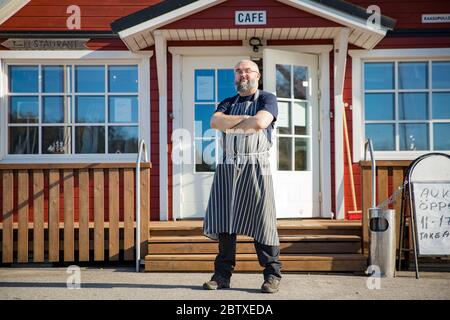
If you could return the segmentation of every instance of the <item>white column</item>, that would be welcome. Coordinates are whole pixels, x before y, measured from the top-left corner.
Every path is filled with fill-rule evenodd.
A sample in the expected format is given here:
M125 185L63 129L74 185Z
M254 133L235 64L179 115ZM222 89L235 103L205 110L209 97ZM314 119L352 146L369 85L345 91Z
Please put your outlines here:
M349 28L341 28L338 34L334 39L334 112L335 160L335 191L336 219L345 219L344 204L344 166L343 131L343 116L344 108L343 95L345 72L347 59L348 39L350 32Z
M167 122L167 43L161 31L157 30L154 31L158 81L159 99L159 124L160 128L159 133L159 164L160 200L160 221L168 220L168 147L167 143L168 139L167 134L168 127Z

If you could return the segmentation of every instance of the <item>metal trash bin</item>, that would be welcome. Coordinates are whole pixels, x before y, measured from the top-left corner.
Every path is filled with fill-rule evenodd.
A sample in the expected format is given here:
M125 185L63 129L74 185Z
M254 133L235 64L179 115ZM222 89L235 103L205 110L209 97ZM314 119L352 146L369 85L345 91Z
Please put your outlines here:
M396 238L395 233L396 229L395 210L391 209L369 208L370 259L369 261L373 271L379 271L379 277L395 277L396 249Z

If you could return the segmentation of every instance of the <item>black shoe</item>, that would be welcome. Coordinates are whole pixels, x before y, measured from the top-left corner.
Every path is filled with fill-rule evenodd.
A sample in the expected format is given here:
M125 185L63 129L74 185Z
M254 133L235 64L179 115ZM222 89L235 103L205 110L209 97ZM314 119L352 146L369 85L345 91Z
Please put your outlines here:
M270 277L266 280L265 280L261 288L261 292L264 293L275 293L279 291L280 280L274 277Z
M217 277L213 277L210 281L204 283L203 285L203 289L208 290L215 290L219 289L230 288L230 281L224 278L215 276Z

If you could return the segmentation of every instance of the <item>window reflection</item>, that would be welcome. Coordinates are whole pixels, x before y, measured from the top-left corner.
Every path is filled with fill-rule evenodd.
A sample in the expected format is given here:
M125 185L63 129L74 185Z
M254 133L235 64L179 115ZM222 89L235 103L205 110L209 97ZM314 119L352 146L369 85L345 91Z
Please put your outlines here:
M210 121L211 117L215 110L215 105L210 104L206 105L200 105L200 104L195 106L195 137L215 137L215 131L210 129Z
M42 127L42 153L47 154L71 154L71 127L56 126L58 127Z
M39 145L38 138L38 127L9 127L9 154L37 154Z
M234 73L233 69L220 69L217 71L218 75L218 101L223 101L225 98L230 97L236 95L236 92L234 84Z
M105 92L105 66L75 66L75 87L76 92L83 93Z
M9 123L38 123L39 112L39 108L38 97L32 96L12 96L9 100Z
M293 118L294 130L294 134L301 135L308 135L309 133L309 127L308 125L309 121L308 116L309 118L307 104L306 102L295 102L294 105L294 114Z
M391 89L394 89L394 63L365 63L364 66L365 89L368 90Z
M286 137L278 137L278 170L292 170L292 139L294 138Z
M433 119L450 119L450 93L448 92L441 92L437 93L433 93L432 96L432 101ZM450 132L448 132L447 135L450 136ZM449 77L450 79L450 75L449 73Z
M64 92L64 66L42 66L43 84L43 92L50 93L60 93Z
M399 112L399 120L423 120L428 119L428 94L424 93L400 93L398 102Z
M433 126L434 148L434 150L450 150L450 123L434 123Z
M108 131L108 153L137 153L138 145L138 126L109 126Z
M278 109L277 128L277 132L280 134L291 134L292 132L291 106L290 102L278 101Z
M428 124L420 124L412 123L410 124L400 124L399 126L400 146L400 150L407 150L411 151L420 150L429 150L428 137Z
M22 66L14 65L10 65L9 68L9 91L13 93L35 93L39 92L39 88L38 77L39 69L37 65Z
M290 65L286 65L276 64L276 96L279 98L291 98L291 67Z
M366 120L394 120L394 94L388 93L365 93L365 116Z
M108 67L108 84L109 92L138 92L138 69L136 65L115 65Z
M69 119L65 119L64 101L64 97L60 96L47 96L43 97L42 108L43 115L42 120L45 123L63 123Z
M365 133L366 139L371 139L373 143L373 147L375 151L382 150L395 150L395 129L393 124L366 124L365 129Z
M299 99L306 100L307 98L307 92L309 84L308 79L308 69L305 67L298 66L294 66L294 97L295 99Z
M428 62L400 62L398 65L398 73L399 89L421 89L428 88Z
M77 96L76 99L76 113L75 117L77 123L94 123L105 122L105 98L102 96Z
M75 132L75 153L85 153L87 154L92 153L105 153L105 128L102 126L89 126L91 127L83 126L77 126Z
M450 89L450 61L438 61L440 62L434 61L436 62L432 62L432 88L435 89Z
M137 96L109 96L109 110L108 112L109 122L122 123L136 123L138 120L138 101Z
M295 171L308 171L310 167L309 164L308 149L309 151L309 139L307 138L296 138L295 141Z

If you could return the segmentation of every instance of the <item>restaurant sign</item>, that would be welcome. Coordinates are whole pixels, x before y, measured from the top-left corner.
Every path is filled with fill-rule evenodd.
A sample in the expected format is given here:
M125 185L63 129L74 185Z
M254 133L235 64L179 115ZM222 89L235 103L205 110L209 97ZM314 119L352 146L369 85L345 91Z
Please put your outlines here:
M448 14L423 14L422 17L422 23L450 23L450 13Z
M235 24L238 25L266 25L267 21L266 16L266 11L236 11L235 14Z
M2 46L12 50L83 50L87 49L86 43L91 39L8 39L2 43Z

